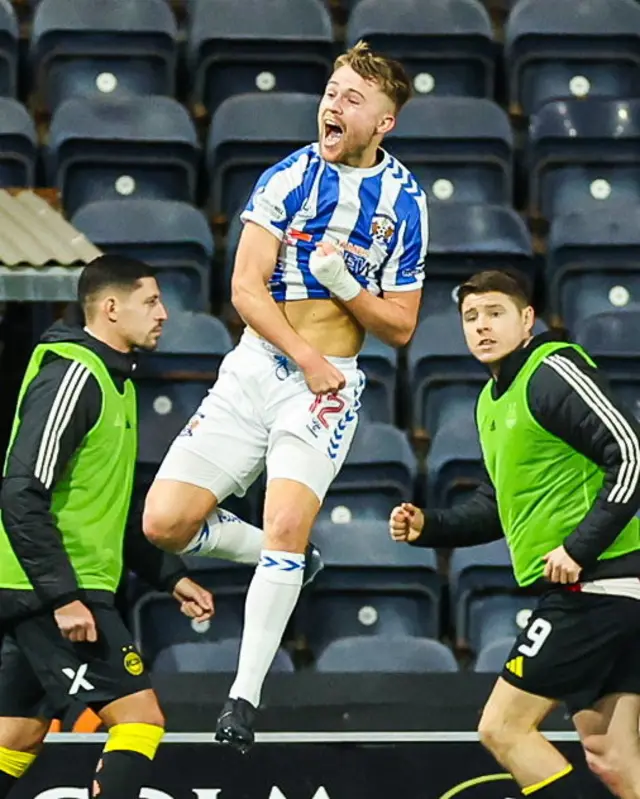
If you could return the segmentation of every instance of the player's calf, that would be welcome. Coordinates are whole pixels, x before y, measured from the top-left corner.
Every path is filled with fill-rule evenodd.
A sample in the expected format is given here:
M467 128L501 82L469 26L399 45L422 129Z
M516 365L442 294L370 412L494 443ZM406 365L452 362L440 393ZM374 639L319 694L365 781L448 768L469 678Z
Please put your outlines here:
M480 740L500 764L510 772L521 788L523 795L532 796L536 799L581 799L581 794L573 768L556 748L540 733L538 727L555 705L554 701L527 692L509 684L503 678L499 678L485 707L478 729Z
M153 761L164 732L164 718L154 692L148 689L114 701L102 709L99 714L110 732L96 769L91 795L103 799L138 799L141 788L147 783Z
M0 722L0 799L4 799L12 789L16 781L23 776L35 760L41 748L50 724L49 720L6 717L1 717Z

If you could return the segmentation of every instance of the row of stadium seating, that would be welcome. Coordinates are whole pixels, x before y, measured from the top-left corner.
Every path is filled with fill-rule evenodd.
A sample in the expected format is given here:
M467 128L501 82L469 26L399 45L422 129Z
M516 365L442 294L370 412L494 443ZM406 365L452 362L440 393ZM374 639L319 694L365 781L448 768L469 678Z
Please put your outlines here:
M54 114L42 149L28 110L14 99L0 99L0 179L5 186L33 186L37 178L61 189L65 210L71 214L87 203L100 199L130 197L205 202L212 214L229 218L243 205L260 171L299 147L317 139L318 95L282 92L269 95L245 94L229 99L214 114L203 144L185 107L172 98L153 96L134 98L70 98ZM608 207L640 203L640 99L622 100L554 101L544 106L532 119L523 158L528 187L525 204L529 214L551 219L575 212L592 214ZM497 104L487 99L419 97L410 100L384 146L412 171L434 205L458 202L512 206L514 202L514 169L518 162L510 120ZM42 176L37 171L42 156Z
M33 4L35 11L29 45L29 65L42 107L51 110L72 93L174 94L176 87L176 62L183 38L167 0L99 0L43 0ZM184 38L191 99L211 112L232 95L249 91L322 91L336 51L330 14L322 0L269 0L190 0ZM640 83L640 51L637 42L640 25L640 6L633 0L582 0L578 15L571 4L550 0L518 0L506 21L504 50L510 105L528 115L550 99L559 97L634 96ZM500 52L488 12L479 0L394 0L361 0L353 5L344 35L347 46L363 38L382 51L403 60L419 93L493 97ZM18 25L8 0L3 0L0 9L2 63L0 93L16 95Z
M185 106L168 97L68 99L53 115L44 145L41 149L34 124L26 108L13 99L0 99L0 179L3 185L34 185L41 155L44 184L59 187L68 214L95 200L126 197L171 199L197 203L201 198L214 215L229 218L242 206L262 170L299 147L317 139L318 95L278 92L270 95L246 94L227 100L214 114L203 144ZM528 186L525 204L530 215L551 219L575 212L592 214L604 208L640 203L640 99L591 101L554 101L544 106L532 119L523 157ZM493 101L476 98L415 98L409 101L384 146L412 171L434 205L458 202L512 206L514 202L514 169L518 162L511 125L505 112ZM257 118L263 120L259 129L254 125Z
M469 667L478 672L500 672L516 635L526 624L537 597L516 588L505 540L453 551L446 575L437 569L435 551L392 543L384 521L341 524L319 522L312 538L321 548L327 566L311 587L304 590L283 644L272 669L277 672L293 672L292 651L297 666L324 672L447 672ZM216 593L216 615L211 622L190 621L180 614L176 604L168 596L147 591L132 577L130 586L131 610L130 623L137 644L154 671L235 671L242 627L244 599L253 568L211 559L189 558L192 574Z

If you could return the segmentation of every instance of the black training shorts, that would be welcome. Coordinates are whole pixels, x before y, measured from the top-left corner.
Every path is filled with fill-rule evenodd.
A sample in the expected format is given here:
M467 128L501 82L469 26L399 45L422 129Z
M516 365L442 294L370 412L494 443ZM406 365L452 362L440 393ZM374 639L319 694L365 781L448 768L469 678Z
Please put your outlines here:
M563 701L572 714L591 707L602 697L615 693L640 693L640 600L626 597L578 592L559 588L544 594L533 612L526 627L517 638L507 660L501 676L512 685L533 694Z
M79 701L96 711L115 700L151 687L149 676L135 647L130 634L116 609L112 607L94 606L91 610L96 621L98 640L94 643L74 643L64 638L58 628L52 613L42 614L13 624L5 631L0 652L0 716L57 718L73 703Z

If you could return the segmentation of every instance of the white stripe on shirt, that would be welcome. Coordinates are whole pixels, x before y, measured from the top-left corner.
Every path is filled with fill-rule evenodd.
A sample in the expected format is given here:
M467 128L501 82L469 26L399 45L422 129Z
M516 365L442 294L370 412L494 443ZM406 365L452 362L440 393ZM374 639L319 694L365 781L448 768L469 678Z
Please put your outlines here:
M554 354L543 360L571 386L597 416L614 438L621 452L622 461L615 484L607 497L607 502L624 504L629 502L637 489L640 478L640 442L628 422L591 378L580 370L570 359L558 354Z

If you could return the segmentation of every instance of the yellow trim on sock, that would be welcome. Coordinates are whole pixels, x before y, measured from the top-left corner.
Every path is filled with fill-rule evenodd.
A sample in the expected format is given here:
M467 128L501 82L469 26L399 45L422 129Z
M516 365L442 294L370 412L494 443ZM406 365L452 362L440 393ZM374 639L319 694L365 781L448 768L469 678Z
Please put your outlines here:
M123 723L111 727L104 749L104 754L113 751L130 751L138 753L153 761L156 752L164 733L164 729L156 725L141 723Z
M36 758L35 754L23 752L18 750L14 750L0 746L0 770L17 779L23 775L31 765Z
M570 763L563 770L533 785L520 789L525 797L536 792L542 789L572 772L573 767Z

